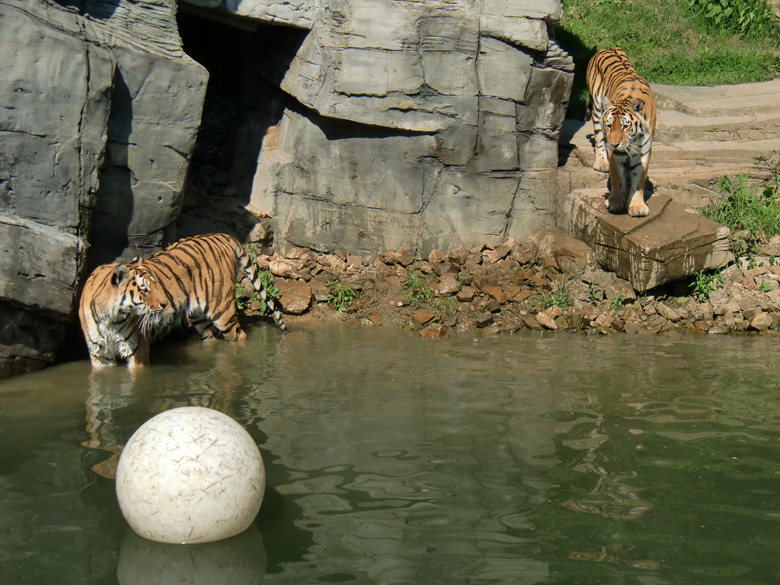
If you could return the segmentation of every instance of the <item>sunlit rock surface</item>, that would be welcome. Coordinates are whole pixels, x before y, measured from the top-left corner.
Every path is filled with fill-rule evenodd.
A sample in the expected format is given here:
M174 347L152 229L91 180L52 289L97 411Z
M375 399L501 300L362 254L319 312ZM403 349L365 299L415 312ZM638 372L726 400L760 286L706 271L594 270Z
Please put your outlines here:
M340 248L363 252L394 248L425 255L431 250L482 241L497 242L530 234L534 229L551 222L558 137L571 87L573 62L550 38L551 27L560 17L561 3L504 0L431 2L346 0L283 4L259 1L238 3L226 2L191 2L222 16L227 14L277 22L284 7L288 24L310 30L295 43L266 52L256 60L255 73L289 97L267 105L266 115L272 120L264 130L251 192L251 205L273 216L277 247L307 246L325 251Z

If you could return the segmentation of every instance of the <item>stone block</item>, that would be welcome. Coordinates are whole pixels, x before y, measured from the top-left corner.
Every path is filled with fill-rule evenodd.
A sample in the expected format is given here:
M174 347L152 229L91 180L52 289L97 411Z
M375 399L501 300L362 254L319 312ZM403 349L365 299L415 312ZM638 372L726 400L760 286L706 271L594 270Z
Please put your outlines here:
M591 245L597 262L606 269L629 281L637 291L643 292L658 286L690 276L702 269L715 269L734 260L728 248L729 229L677 204L667 195L656 193L647 200L651 215L643 218L634 218L624 214L609 214L604 205L605 193L603 189L579 189L565 197L558 220L559 227L570 235Z
M483 37L480 46L477 68L480 95L512 100L519 103L523 102L530 77L533 57L501 40L490 37Z
M2 214L0 218L0 275L0 298L33 309L41 309L58 314L64 321L72 312L77 277L84 252L84 243L77 236L20 217Z

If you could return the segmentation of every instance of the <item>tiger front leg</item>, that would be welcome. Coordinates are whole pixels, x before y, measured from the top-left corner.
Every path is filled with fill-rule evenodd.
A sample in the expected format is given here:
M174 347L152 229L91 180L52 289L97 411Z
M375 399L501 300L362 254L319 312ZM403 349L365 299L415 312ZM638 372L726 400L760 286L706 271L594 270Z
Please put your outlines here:
M629 215L633 217L645 217L649 215L649 208L645 201L645 194L644 190L649 162L649 154L640 158L634 165L629 168L628 179L628 187L627 192L630 196L628 208Z
M626 171L623 156L613 152L609 158L610 186L609 198L604 202L607 208L610 213L617 214L625 212L627 203L627 196Z
M149 366L150 342L145 336L141 336L136 347L134 352L127 358L127 367L133 369Z

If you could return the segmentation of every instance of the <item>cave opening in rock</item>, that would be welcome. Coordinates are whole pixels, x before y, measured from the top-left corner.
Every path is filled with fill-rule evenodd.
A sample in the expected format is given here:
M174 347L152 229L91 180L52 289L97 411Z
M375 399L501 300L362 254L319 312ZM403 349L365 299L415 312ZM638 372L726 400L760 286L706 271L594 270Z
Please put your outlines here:
M289 98L279 89L279 83L308 31L262 23L253 20L180 5L178 23L184 51L209 71L209 77L200 128L192 158L177 230L179 237L214 231L227 231L244 238L257 220L248 216L245 208L250 199L252 186L262 141L268 129L277 124Z

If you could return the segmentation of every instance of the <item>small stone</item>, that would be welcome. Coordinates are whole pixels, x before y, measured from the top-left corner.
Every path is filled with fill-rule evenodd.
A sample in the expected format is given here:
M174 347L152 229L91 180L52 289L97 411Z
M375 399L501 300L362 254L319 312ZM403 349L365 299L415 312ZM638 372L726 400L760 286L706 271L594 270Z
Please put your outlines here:
M545 328L551 330L557 330L558 327L555 321L556 317L562 314L560 307L552 306L536 315L536 321Z
M439 295L449 295L458 292L460 286L460 282L456 274L450 273L444 273L441 277L436 288L436 293Z
M445 260L445 255L441 250L435 249L429 253L428 260L429 263L434 264L443 263Z
M457 300L464 302L469 302L473 300L476 294L476 289L471 286L463 286L456 296Z
M761 331L766 331L772 324L772 316L765 312L761 311L756 314L750 322L749 328L754 330Z
M293 276L300 267L300 263L298 261L289 259L281 258L283 259L275 259L269 262L269 270L274 276L282 278L289 278Z
M400 265L404 267L408 266L414 262L414 256L406 250L398 252L391 249L385 252L384 256L384 260L386 263L391 265L396 264Z
M311 303L312 293L311 287L308 283L300 281L281 280L275 283L280 290L280 298L277 304L281 306L282 311L289 314L304 314L309 308Z
M640 325L634 321L627 321L624 326L624 332L627 334L638 334L641 329Z
M421 336L425 338L446 338L448 335L447 328L443 326L439 325L434 325L424 328L420 333Z
M484 261L485 261L491 264L494 264L503 259L509 254L511 250L509 246L505 245L500 245L492 250L484 251L483 254Z
M673 322L679 321L681 317L680 313L665 303L660 302L655 306L659 314L666 319Z
M433 319L435 315L429 312L425 311L420 311L412 315L412 319L419 324L423 324L427 323Z
M505 301L505 294L500 286L489 286L482 288L483 292L489 295L495 299L499 304L503 304Z
M459 246L454 249L448 254L447 259L451 262L459 265L463 265L466 261L468 257L468 250L463 246Z
M346 267L346 261L335 254L326 254L322 261L323 265L327 268L338 271L343 271Z
M476 319L476 325L481 328L489 325L493 323L494 318L492 313L488 312L483 312L478 315Z

